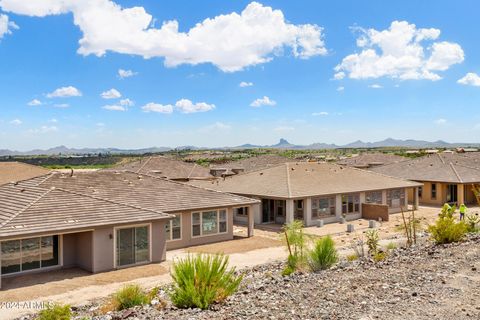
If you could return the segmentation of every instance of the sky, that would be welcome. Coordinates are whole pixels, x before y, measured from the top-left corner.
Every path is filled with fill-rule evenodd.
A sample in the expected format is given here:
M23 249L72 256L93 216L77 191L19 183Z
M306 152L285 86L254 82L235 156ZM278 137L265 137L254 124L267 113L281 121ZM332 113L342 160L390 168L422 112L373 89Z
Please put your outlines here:
M476 0L328 1L246 1L204 0L200 1L40 0L0 0L0 149L25 150L58 146L134 148L193 145L207 147L234 146L246 143L269 145L283 138L297 145L317 142L343 144L358 140L377 141L390 137L400 139L444 140L450 142L480 142L480 43L478 39L480 3Z

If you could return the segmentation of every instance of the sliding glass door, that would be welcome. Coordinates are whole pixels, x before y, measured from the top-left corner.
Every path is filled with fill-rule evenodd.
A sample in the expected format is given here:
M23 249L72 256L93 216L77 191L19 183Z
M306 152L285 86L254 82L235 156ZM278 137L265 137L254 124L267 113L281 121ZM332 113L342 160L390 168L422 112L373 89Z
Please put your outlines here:
M149 230L148 226L142 226L140 227L136 227L117 229L116 240L117 266L126 266L149 261L150 257L149 250Z

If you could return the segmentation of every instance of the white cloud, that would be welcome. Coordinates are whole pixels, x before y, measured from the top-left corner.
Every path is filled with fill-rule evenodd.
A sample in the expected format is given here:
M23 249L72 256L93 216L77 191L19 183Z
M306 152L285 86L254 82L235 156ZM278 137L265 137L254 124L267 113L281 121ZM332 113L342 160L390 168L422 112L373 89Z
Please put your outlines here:
M13 29L19 29L19 27L12 21L10 21L8 16L4 14L0 14L0 39L2 39L5 35L10 34L11 34ZM0 4L1 6L1 1Z
M15 119L11 121L10 120L10 124L15 125L17 126L22 124L23 122L19 119Z
M123 106L119 105L106 105L101 108L109 111L127 111L127 108Z
M104 99L116 99L121 97L121 93L117 90L113 88L112 89L105 91L101 93L101 97Z
M121 79L123 79L131 77L137 75L138 73L131 70L118 69L118 77Z
M410 24L406 21L393 21L388 29L381 31L370 29L355 28L361 32L361 36L357 40L357 46L361 49L361 53L356 53L346 56L339 65L335 67L335 79L341 79L347 76L353 79L361 79L387 77L404 80L411 79L419 79L438 80L442 77L436 72L448 70L452 65L460 63L464 60L464 53L460 45L450 42L432 42L440 37L440 30L432 28L428 29L417 28L414 24Z
M325 116L329 115L329 113L324 111L320 112L316 112L312 113L312 116Z
M41 101L37 99L34 99L27 103L28 106L38 106L42 105L42 102Z
M57 132L58 131L58 127L54 126L46 126L44 125L39 128L31 129L28 130L29 133L34 134L44 134L48 133Z
M74 24L78 26L83 35L79 42L78 54L87 55L94 54L101 57L108 51L126 54L140 55L145 58L164 57L166 66L176 66L182 64L190 64L211 63L226 72L239 71L246 67L268 62L275 56L282 55L285 49L289 49L294 57L305 59L314 56L327 54L323 38L323 29L315 24L294 25L288 22L281 10L276 10L253 1L240 13L235 12L205 19L186 32L180 32L179 22L175 20L165 21L160 28L154 26L156 20L141 7L123 8L118 4L110 0L92 0L88 1L68 0L40 0L32 1L0 0L2 11L31 16L42 17L53 15L72 13Z
M375 89L379 89L383 88L383 86L378 84L374 84L370 85L367 87Z
M282 133L287 132L291 132L295 130L295 128L290 126L279 126L273 129L275 130L273 131Z
M122 99L119 101L120 105L128 107L134 106L135 102L127 98L124 99Z
M49 122L54 123L58 123L58 120L54 118L53 118L49 120Z
M478 86L480 86L480 77L478 74L469 72L471 73L468 73L463 77L457 81L457 83L465 85Z
M70 107L70 105L66 103L61 103L63 104L54 104L54 107L59 108L66 108Z
M151 102L143 106L142 109L145 112L154 112L158 113L171 114L173 111L173 106L170 104L164 105L156 103Z
M446 121L448 120L441 118L434 121L437 125L444 125L448 122Z
M67 87L63 87L59 88L52 92L45 95L49 98L54 98L71 97L75 97L82 96L82 93L76 88L72 86L65 86Z
M264 98L259 98L253 101L253 102L249 105L253 107L270 106L274 106L277 104L276 101L272 100L267 96L262 97Z
M214 104L208 104L204 102L193 103L191 100L185 99L180 99L175 103L175 107L179 109L182 113L190 113L203 112L210 111L216 108Z
M242 88L246 87L250 87L254 85L253 82L248 82L242 81L241 83L240 81L239 87L243 87Z
M338 86L336 90L339 92L343 92L345 88L343 87L345 86L339 86L339 88Z
M214 124L207 126L204 127L199 130L201 132L208 132L225 131L231 129L231 126L222 122L215 122Z

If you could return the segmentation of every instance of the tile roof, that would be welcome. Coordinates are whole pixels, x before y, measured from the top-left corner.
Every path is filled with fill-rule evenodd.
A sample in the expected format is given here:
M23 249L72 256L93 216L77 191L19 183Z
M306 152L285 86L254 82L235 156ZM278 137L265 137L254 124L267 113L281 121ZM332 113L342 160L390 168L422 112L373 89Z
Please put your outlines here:
M115 167L114 170L126 170L143 174L148 174L173 180L203 179L212 178L208 168L206 168L194 163L190 163L162 156L153 156L137 161L136 161Z
M0 185L8 183L32 178L43 175L49 172L49 170L41 167L19 162L0 162Z
M400 156L392 154L376 153L364 153L357 156L352 157L343 159L337 162L337 164L355 167L360 168L366 168L372 166L384 165L398 162L407 160L407 158Z
M445 153L430 155L420 158L372 168L370 170L376 172L386 174L397 177L407 179L418 181L428 181L452 183L476 183L480 182L480 156L477 154L452 154Z
M293 160L286 157L274 155L259 155L261 156L256 156L234 161L231 161L224 164L216 165L212 166L212 168L240 169L244 169L245 172L249 172L267 168L290 162Z
M208 187L216 190L246 195L285 198L297 198L322 195L345 193L396 188L421 186L421 184L363 170L327 163L299 162L301 163L288 163L265 169L212 181L190 181L191 184Z

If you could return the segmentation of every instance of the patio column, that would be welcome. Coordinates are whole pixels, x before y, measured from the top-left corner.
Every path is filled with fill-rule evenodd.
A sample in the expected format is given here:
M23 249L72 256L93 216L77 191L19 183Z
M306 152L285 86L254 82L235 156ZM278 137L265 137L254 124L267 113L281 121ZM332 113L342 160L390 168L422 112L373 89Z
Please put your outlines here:
M413 208L414 210L418 210L419 204L419 187L415 187L413 193Z
M248 231L247 235L248 237L252 237L254 234L254 213L255 207L259 206L257 205L252 205L248 207Z
M311 223L312 213L312 200L310 197L303 200L305 201L304 206L304 220L305 226L311 226L312 222Z
M465 201L464 194L465 196L464 188L464 184L457 184L457 198L458 206L465 203Z
M341 194L337 194L335 198L335 204L336 217L339 222L342 217L342 196Z
M287 199L286 202L286 218L285 223L289 223L294 221L294 200L292 199Z

